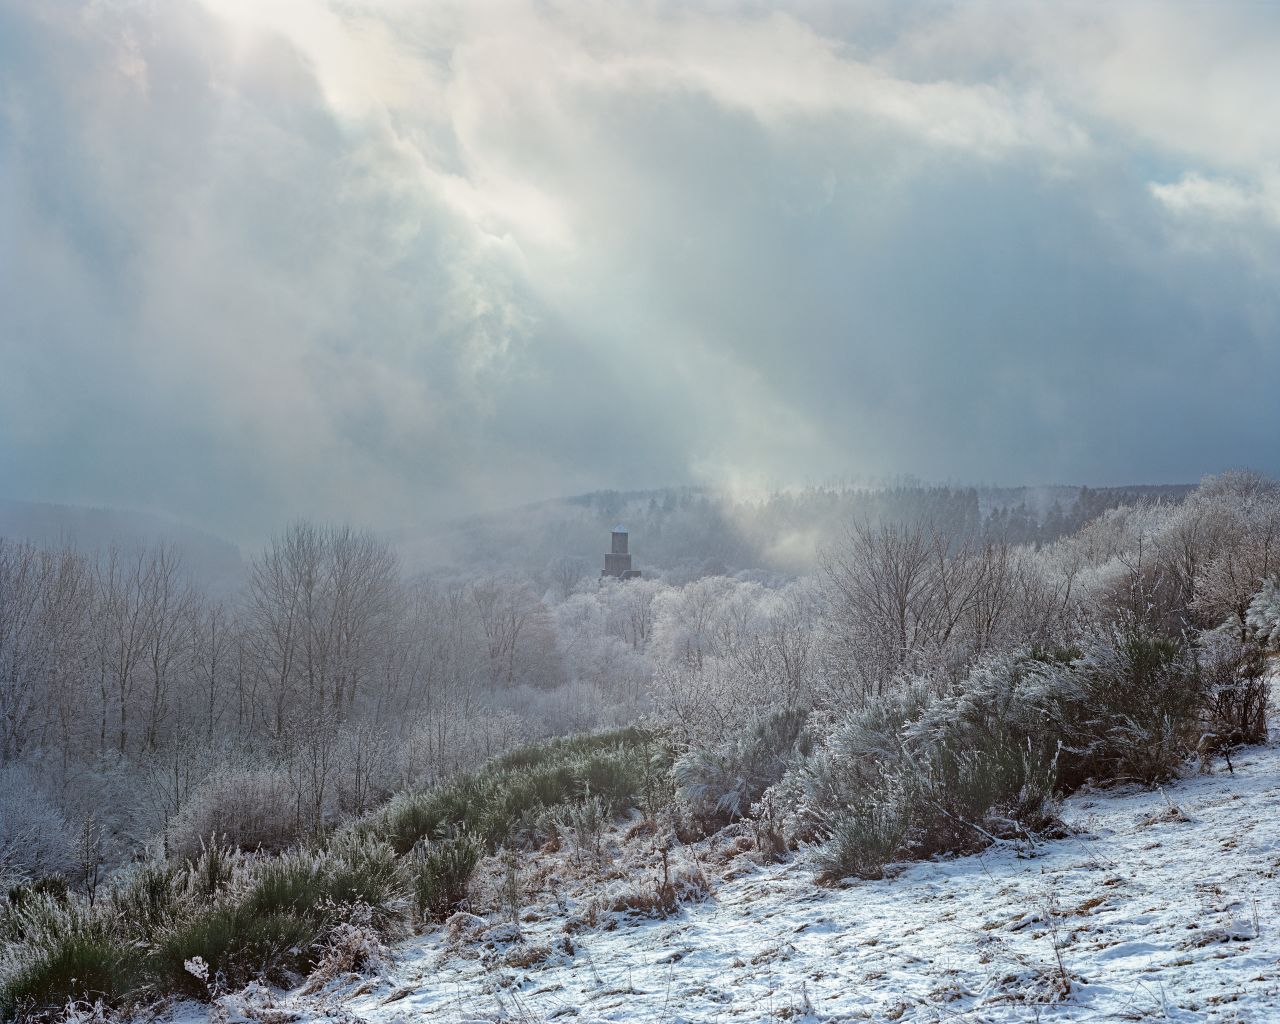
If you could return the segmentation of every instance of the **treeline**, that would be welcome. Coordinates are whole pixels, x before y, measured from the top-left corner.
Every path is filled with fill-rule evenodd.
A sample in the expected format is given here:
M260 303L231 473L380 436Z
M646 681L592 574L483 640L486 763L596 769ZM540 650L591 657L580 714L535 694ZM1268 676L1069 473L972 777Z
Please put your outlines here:
M797 634L775 617L767 633L657 672L658 709L686 748L674 767L684 801L709 822L745 816L766 824L780 850L802 841L815 843L828 873L877 875L888 861L972 848L1049 827L1056 798L1088 780L1156 782L1178 773L1189 760L1206 764L1233 746L1267 738L1268 662L1280 633L1280 485L1256 474L1235 472L1208 479L1180 504L1149 500L1109 510L1054 544L1016 546L978 534L956 535L928 519L858 524L824 558L812 630Z
M369 926L393 934L410 893L421 917L436 917L466 900L464 877L485 850L530 851L555 832L598 835L606 816L636 802L682 842L742 819L761 858L809 848L826 876L878 875L887 863L1053 830L1058 798L1086 781L1158 781L1267 734L1268 662L1280 636L1280 485L1255 474L1237 471L1206 479L1185 501L1163 493L1104 510L1053 543L1016 543L993 532L971 493L940 490L928 501L889 493L875 512L848 517L824 547L817 572L795 578L706 575L687 581L601 581L568 565L557 580L492 572L454 578L408 578L388 546L361 532L295 524L253 558L243 594L225 604L196 589L167 548L98 555L0 545L0 863L10 895L0 981L10 1005L55 1010L70 995L121 1000L192 986L177 953L219 966L227 979L297 977L357 913L382 915ZM534 738L641 721L649 728L511 754ZM145 898L159 915L136 922L133 907ZM117 956L128 985L109 989Z
M395 789L449 775L538 736L634 718L643 683L586 697L569 687L550 609L528 583L511 578L405 579L390 548L366 533L296 523L252 560L243 593L230 600L214 599L192 582L172 548L110 549L99 555L0 540L0 876L65 875L76 882L155 847L187 850L214 831L273 847L378 803Z
M927 519L949 535L985 534L988 538L1014 544L1045 544L1067 535L1109 509L1143 500L1176 503L1192 489L1180 486L1103 488L1074 487L1010 488L932 486L910 481L877 487L816 487L778 492L744 501L702 487L630 492L605 491L471 519L423 536L400 538L410 564L517 570L551 588L567 574L596 575L607 532L619 522L630 529L638 565L674 584L709 575L734 575L744 572L793 576L815 571L819 552L838 542L851 521L885 522Z
M323 834L312 834L283 854L269 855L212 835L187 857L150 858L80 895L55 876L15 885L0 903L0 1020L73 1020L114 1018L114 1011L141 1008L176 995L210 1000L258 979L287 986L312 971L323 981L364 968L377 958L383 939L404 937L411 928L440 923L469 902L472 875L482 857L500 848L527 848L563 834L582 844L596 841L608 817L645 801L666 765L662 746L643 730L629 729L532 746L430 789L406 792L384 807Z
M1080 491L1077 515L1091 517L1083 530L1054 544L1017 543L993 528L977 489L901 487L866 494L834 491L775 496L755 511L773 538L823 514L822 568L800 578L749 574L599 585L595 568L567 558L532 573L504 568L428 578L409 576L389 544L358 531L296 523L251 559L241 593L217 598L194 583L171 547L88 552L0 541L0 874L63 874L75 882L155 849L189 851L212 832L271 849L375 806L395 791L447 777L540 736L629 723L656 710L688 740L707 731L686 723L712 715L728 733L757 714L762 700L818 710L886 693L911 672L957 672L977 658L1027 642L1050 643L1097 598L1098 574L1117 573L1131 523L1229 522L1240 476L1179 504L1167 493L1107 511L1123 492ZM1194 552L1173 598L1183 625L1205 627L1211 557ZM681 508L698 523L722 523L727 512L694 492L665 492L655 521L670 523ZM1254 567L1237 585L1236 616L1267 575ZM1194 543L1213 553L1230 528L1196 525ZM634 511L638 496L603 497L595 515ZM991 501L1024 500L1017 492L987 493Z

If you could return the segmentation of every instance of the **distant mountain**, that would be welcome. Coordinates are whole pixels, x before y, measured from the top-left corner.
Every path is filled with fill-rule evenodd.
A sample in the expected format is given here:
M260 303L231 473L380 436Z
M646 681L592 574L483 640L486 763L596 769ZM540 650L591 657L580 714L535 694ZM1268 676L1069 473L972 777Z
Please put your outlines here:
M548 581L563 577L566 562L581 562L583 575L597 574L614 524L628 528L636 566L648 575L661 574L675 582L713 573L795 574L812 570L822 550L838 541L854 520L900 520L923 516L955 533L973 531L1019 543L1046 543L1071 531L1110 508L1142 500L1181 501L1195 486L1186 484L1094 488L1063 485L1016 487L934 486L912 483L875 488L821 487L779 492L757 500L739 501L710 489L689 487L636 491L600 491L460 520L441 528L403 533L392 538L411 570L508 570Z
M1108 509L1140 500L1181 501L1194 485L1141 485L1100 488L1060 485L997 488L906 484L881 487L815 487L776 493L754 500L737 500L709 488L685 487L630 491L599 491L456 520L444 526L390 535L409 572L456 573L509 571L551 588L598 575L613 526L621 524L629 530L634 564L646 575L681 582L711 574L750 574L765 578L790 576L814 570L821 551L839 542L852 521L900 520L923 516L953 532L973 531L1019 543L1046 543L1072 531ZM231 594L243 584L246 563L238 547L225 539L180 522L141 512L0 499L0 536L45 545L68 543L88 553L113 545L126 548L163 541L177 547L193 576L215 594Z
M184 564L193 577L213 593L228 593L238 588L243 580L244 562L239 548L225 539L182 523L142 512L0 499L0 537L46 546L69 544L86 553L102 551L113 545L125 549L162 542L171 545L181 553Z

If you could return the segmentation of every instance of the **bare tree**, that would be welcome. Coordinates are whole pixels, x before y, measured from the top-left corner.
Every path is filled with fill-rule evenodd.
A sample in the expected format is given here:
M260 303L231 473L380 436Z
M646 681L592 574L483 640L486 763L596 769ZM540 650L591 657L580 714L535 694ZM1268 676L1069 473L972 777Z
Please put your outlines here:
M114 719L115 745L119 753L125 753L128 744L131 709L147 651L151 614L147 584L148 554L141 549L125 557L113 546L98 564L96 578L97 595L94 605L94 631L101 716L99 735L100 750L106 748L109 717Z
M193 697L198 697L206 742L212 743L217 729L225 716L227 699L236 666L235 657L238 638L231 614L222 602L205 600L192 603L191 609L191 660Z
M981 540L974 532L952 537L921 519L909 522L855 523L850 528L844 545L824 555L823 568L828 594L827 638L830 674L865 697L882 694L891 681L903 674L936 671L956 671L990 647L1012 611L1018 590L1017 563L1008 544Z
M0 539L0 762L18 757L31 740L45 747L55 730L66 759L83 702L83 655L92 591L84 560L69 549L49 551Z
M146 747L155 751L161 738L161 728L169 714L174 688L183 680L175 679L188 664L192 643L192 615L195 599L193 587L183 571L180 556L170 547L162 544L147 554L141 582L147 617L144 637L145 655L144 670L148 695L146 706Z
M514 682L517 653L522 635L535 615L542 610L537 598L524 584L499 579L489 579L473 584L470 590L471 601L486 642L489 657L491 686L501 681L509 686Z

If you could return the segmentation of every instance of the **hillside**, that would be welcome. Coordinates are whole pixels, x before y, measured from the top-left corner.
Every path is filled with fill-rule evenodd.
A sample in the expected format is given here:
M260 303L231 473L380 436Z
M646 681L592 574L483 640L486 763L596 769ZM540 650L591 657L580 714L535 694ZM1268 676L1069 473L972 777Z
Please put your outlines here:
M220 594L232 592L241 584L244 568L240 550L227 540L177 521L137 511L0 499L0 537L50 547L69 545L84 553L93 554L114 545L126 551L161 543L169 544L181 554L184 565L194 578Z
M744 499L706 488L688 487L638 491L600 491L452 521L436 528L402 532L392 538L408 565L420 570L467 569L553 575L567 561L576 561L587 575L595 575L609 529L621 522L631 531L637 564L648 574L659 573L675 583L705 575L757 572L791 575L813 571L820 551L840 542L852 521L901 521L923 517L950 533L977 529L1011 543L1048 543L1072 532L1107 509L1144 500L1178 503L1193 489L1191 485L1138 485L1097 488L1064 485L1005 487L934 485L908 481L871 487L835 486L786 490Z
M836 486L780 491L749 499L735 498L709 488L682 487L631 491L600 491L449 520L432 526L393 532L388 538L409 570L437 574L511 573L550 584L570 573L594 578L610 529L621 521L632 531L637 563L645 573L678 582L719 574L795 575L813 571L820 552L841 540L852 521L899 521L924 516L950 532L977 528L1010 543L1048 543L1072 532L1107 509L1144 500L1177 503L1192 489L1190 485L1170 484L1096 488L1062 485L1006 487L931 485L911 481L870 487ZM240 548L225 539L175 520L136 511L0 499L0 536L48 547L69 544L88 554L114 546L130 549L162 542L177 548L193 577L220 594L231 594L243 584L245 564Z
M544 855L539 876L563 875L561 898L524 906L519 930L466 915L392 949L368 975L339 973L286 994L256 986L220 1000L230 1020L467 1021L875 1020L1092 1021L1105 1020L1260 1021L1280 1015L1280 937L1275 874L1280 862L1280 754L1274 744L1238 752L1233 765L1159 789L1128 788L1078 793L1063 804L1064 837L1027 844L1005 843L979 855L915 864L884 881L847 881L838 888L818 888L803 855L787 863L761 866L746 832L730 831L683 853L710 878L710 895L663 921L601 911L589 926L590 905L605 906L654 869L618 831L612 835L602 882L585 883L568 853ZM181 1024L207 1020L205 1005L182 1004L164 1019Z

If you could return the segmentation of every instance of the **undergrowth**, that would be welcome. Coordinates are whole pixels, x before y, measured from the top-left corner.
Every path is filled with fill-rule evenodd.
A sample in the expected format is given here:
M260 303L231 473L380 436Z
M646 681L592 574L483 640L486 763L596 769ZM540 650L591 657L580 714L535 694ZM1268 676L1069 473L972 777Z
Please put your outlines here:
M888 862L971 851L1001 840L1022 838L1054 828L1056 798L1090 781L1155 783L1176 775L1194 752L1205 729L1229 729L1226 711L1241 716L1222 694L1235 694L1206 670L1206 657L1186 641L1140 626L1114 625L1081 636L1077 649L1035 649L982 662L959 682L937 690L926 679L911 683L867 710L850 716L799 774L807 808L824 840L818 856L827 877L879 877Z
M561 739L508 754L477 772L424 791L398 796L382 809L333 833L276 856L245 853L212 840L191 860L146 863L117 878L94 903L50 883L16 887L0 908L0 1020L50 1019L71 1001L119 1009L173 994L205 999L259 978L282 985L298 979L315 964L341 930L357 924L389 937L420 920L439 921L466 904L471 876L484 851L534 840L531 830L547 811L591 799L614 813L643 802L656 776L666 773L665 749L649 732L634 729Z

